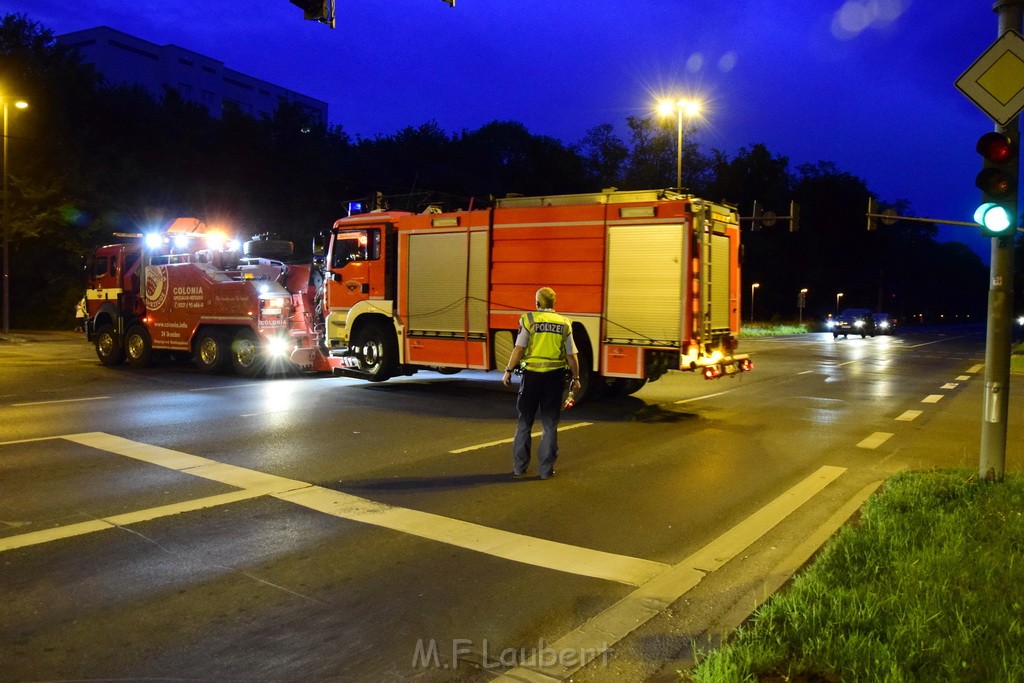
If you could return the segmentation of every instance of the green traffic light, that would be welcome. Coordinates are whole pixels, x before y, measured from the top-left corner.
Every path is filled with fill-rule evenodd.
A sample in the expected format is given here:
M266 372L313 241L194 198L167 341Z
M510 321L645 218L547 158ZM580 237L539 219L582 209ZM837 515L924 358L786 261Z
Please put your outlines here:
M1010 215L1006 208L991 202L980 205L974 214L974 220L983 227L983 232L990 235L996 235L1005 233L1010 229L1012 222Z

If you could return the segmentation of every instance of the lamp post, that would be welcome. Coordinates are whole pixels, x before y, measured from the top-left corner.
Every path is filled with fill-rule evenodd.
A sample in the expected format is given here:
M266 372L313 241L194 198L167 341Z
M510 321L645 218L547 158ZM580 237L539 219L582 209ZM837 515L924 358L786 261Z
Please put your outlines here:
M10 331L10 302L9 287L10 275L9 252L9 239L10 227L8 193L8 174L9 104L9 98L0 96L3 102L3 143L2 158L3 162L2 175L2 214L3 226L2 259L3 276L2 287L3 321L2 327L5 334ZM15 100L14 107L21 109L27 108L28 104L21 100Z
M754 319L754 301L755 293L756 289L760 287L760 283L752 283L751 288L751 293L750 316L750 322L752 323Z
M840 314L839 313L840 298L844 296L843 292L839 292L836 296L836 315Z
M805 305L806 297L808 290L807 288L803 288L799 290L798 301L798 324L802 324L802 311Z
M683 118L685 113L689 121L700 113L701 106L699 101L691 99L663 99L658 104L658 112L663 116L669 116L675 113L677 120L677 156L676 160L677 180L677 189L682 189L682 153L683 131Z

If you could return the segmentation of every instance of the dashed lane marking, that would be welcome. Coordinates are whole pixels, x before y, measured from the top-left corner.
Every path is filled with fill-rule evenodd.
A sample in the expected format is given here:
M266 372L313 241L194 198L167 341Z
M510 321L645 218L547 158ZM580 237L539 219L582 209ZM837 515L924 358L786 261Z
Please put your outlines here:
M12 407L34 406L38 405L57 404L77 402L81 402L110 399L110 396L95 396L93 397L87 397L68 399L58 399L41 401L23 402L8 404Z
M975 374L979 372L984 368L984 364L976 364L967 370L967 373L971 374Z
M955 378L958 382L962 382L971 379L971 375L960 375Z
M858 448L873 449L877 448L894 435L892 433L880 432L876 432L866 438L857 444Z
M943 395L938 395L934 394L926 397L921 401L922 403L933 404L938 403L943 397Z
M920 410L907 410L899 416L895 418L898 421L912 421L924 413Z
M450 454L459 454L491 447L499 445L509 444L513 442L514 438L507 438L505 439L478 444L449 451ZM561 432L587 426L592 426L593 423L585 422L581 422L560 426L556 431ZM541 431L531 432L531 437L539 437L543 435Z
M943 384L940 388L944 390L949 390L956 389L959 385L958 383L954 382Z

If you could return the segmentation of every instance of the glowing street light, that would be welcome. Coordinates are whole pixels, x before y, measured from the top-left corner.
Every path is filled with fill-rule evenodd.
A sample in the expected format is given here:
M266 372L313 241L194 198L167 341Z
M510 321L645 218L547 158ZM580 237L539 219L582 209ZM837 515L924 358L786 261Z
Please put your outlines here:
M838 315L839 312L840 298L844 296L843 292L839 292L836 296L836 314Z
M690 120L699 115L701 108L701 103L694 99L664 99L658 102L658 113L666 118L675 113L677 120L677 188L682 190L682 154L683 132L683 119L684 115Z
M752 283L751 288L751 293L750 316L750 322L752 323L754 319L754 298L756 289L760 287L760 283Z
M803 288L799 290L798 299L798 324L802 324L802 312L805 305L806 300L807 288Z
M3 223L2 262L3 276L2 280L3 332L7 334L10 330L10 306L9 283L10 279L9 246L10 220L9 216L8 187L8 166L9 114L8 110L10 99L1 95L3 111L3 133L2 158L3 162L2 175L2 219ZM14 106L19 109L24 109L28 107L27 101L19 100L13 100Z

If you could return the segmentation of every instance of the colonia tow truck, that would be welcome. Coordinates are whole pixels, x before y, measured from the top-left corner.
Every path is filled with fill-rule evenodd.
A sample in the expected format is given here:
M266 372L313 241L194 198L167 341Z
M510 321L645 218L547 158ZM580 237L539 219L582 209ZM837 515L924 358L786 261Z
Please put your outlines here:
M582 396L629 395L670 370L699 371L708 380L752 369L750 357L736 353L741 291L739 217L735 208L671 190L607 191L598 193L498 199L485 208L444 212L431 208L421 213L377 209L340 218L315 244L313 263L287 264L291 244L263 236L247 242L241 252L192 220L179 222L144 248L140 241L98 248L92 261L89 290L89 334L103 363L145 364L154 348L192 355L201 369L213 372L231 366L250 377L276 364L311 371L336 371L378 382L430 368L448 374L464 369L490 370L502 367L511 352L521 314L533 309L535 290L546 285L556 289L558 311L570 317L581 360Z

